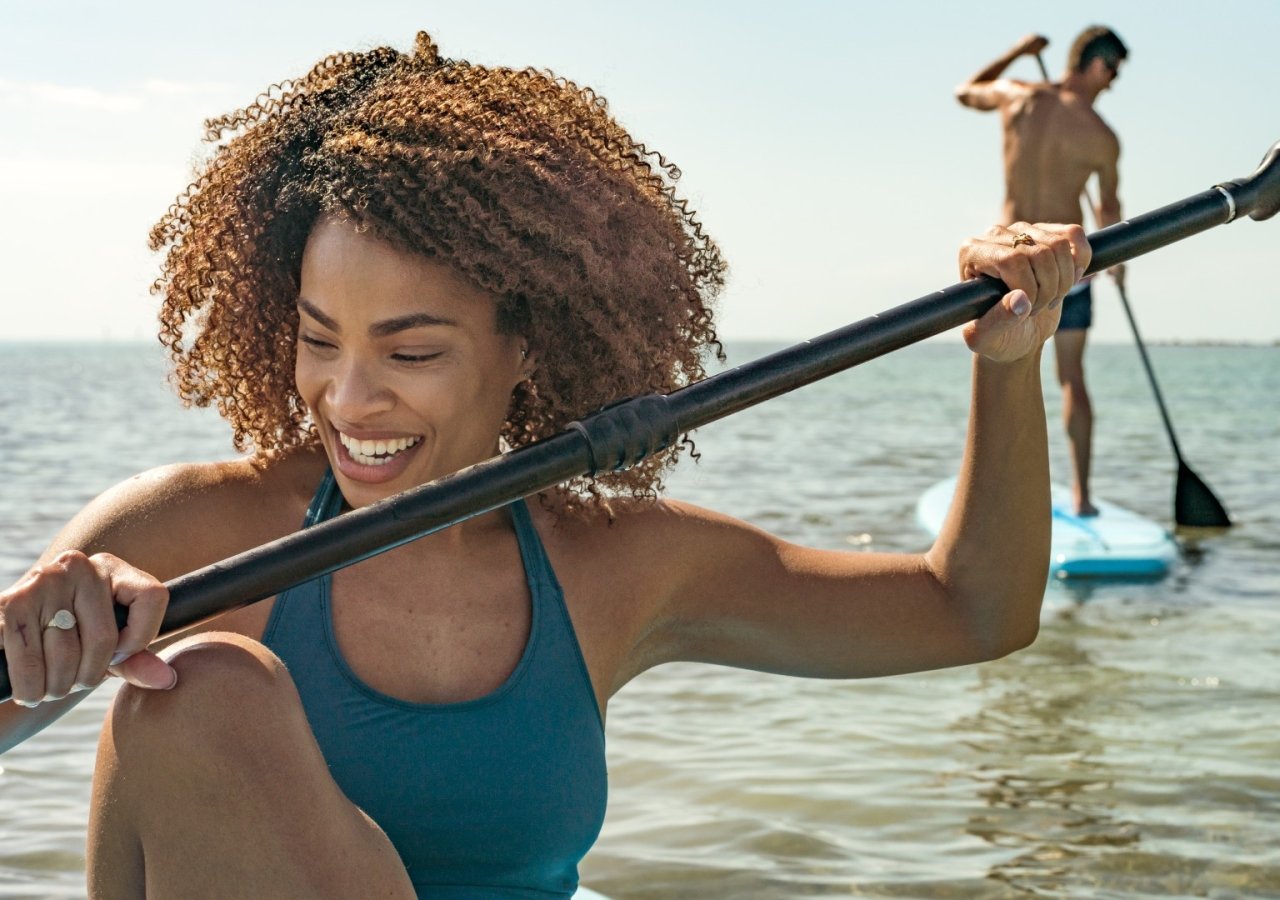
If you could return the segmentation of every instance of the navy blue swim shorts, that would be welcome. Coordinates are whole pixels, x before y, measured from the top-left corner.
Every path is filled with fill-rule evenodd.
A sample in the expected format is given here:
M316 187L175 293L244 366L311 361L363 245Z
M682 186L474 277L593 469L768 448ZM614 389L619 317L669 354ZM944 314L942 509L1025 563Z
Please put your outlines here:
M1091 289L1092 281L1076 284L1063 299L1062 310L1058 331L1088 329L1092 324L1092 298Z

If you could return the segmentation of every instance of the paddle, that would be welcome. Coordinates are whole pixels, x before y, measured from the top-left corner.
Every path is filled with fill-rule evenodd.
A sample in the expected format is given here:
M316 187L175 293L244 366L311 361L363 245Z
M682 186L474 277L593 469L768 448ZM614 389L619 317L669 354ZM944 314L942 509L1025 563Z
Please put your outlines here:
M1177 464L1174 504L1176 525L1183 526L1223 528L1233 525L1222 504L1203 480L1188 466L1183 457L1165 404L1144 344L1139 334L1137 325L1123 285L1118 283L1117 287L1123 308L1131 328L1140 357L1153 391L1164 426L1169 438Z
M984 276L957 284L664 395L655 394L624 400L571 425L559 434L229 558L168 582L170 601L160 632L166 635L370 557L577 476L629 466L695 428L980 317L1008 291L1001 281ZM1275 143L1251 177L1221 185L1090 235L1094 255L1088 273L1097 272L1247 214L1259 221L1280 211L1280 142ZM0 654L0 701L11 695L7 669Z
M1041 72L1043 80L1046 82L1052 82L1040 52L1036 52L1035 58Z
M1177 464L1174 505L1176 524L1182 526L1226 528L1232 524L1224 507L1204 481L1195 474L1182 457L1175 433L1144 344L1142 340L1123 284L1117 283L1120 298L1145 370L1153 390L1163 422L1171 443ZM1035 57L1045 82L1051 81L1041 54L1036 52ZM1086 186L1084 197L1091 210L1097 211Z

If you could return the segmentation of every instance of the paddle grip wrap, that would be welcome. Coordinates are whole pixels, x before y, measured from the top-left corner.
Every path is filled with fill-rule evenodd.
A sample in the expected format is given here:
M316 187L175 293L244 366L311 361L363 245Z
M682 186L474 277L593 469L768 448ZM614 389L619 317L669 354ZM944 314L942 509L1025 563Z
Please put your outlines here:
M580 434L586 443L590 454L592 475L605 471L619 471L631 467L649 455L667 448L678 438L681 429L666 395L649 394L619 402L581 420L569 423L566 430Z

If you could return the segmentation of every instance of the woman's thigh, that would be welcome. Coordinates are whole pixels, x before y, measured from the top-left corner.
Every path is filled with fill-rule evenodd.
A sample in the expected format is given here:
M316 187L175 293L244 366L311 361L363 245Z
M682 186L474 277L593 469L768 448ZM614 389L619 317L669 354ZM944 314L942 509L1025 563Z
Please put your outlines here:
M307 722L296 689L282 663L260 643L236 634L206 633L176 644L165 653L179 674L172 691L148 691L125 685L119 692L102 731L94 780L88 846L89 891L96 898L269 896L274 898L357 897L414 898L414 890L396 851L380 828L347 798L332 779Z

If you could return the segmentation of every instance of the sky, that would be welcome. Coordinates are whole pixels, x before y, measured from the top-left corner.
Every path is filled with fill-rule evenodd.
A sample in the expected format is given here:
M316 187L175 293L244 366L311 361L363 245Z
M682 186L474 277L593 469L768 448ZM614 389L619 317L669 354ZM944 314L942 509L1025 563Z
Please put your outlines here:
M1251 172L1280 133L1280 2L1271 0L961 4L952 2L712 2L655 0L641 5L579 0L254 3L0 1L0 340L134 340L153 336L157 300L148 293L159 262L145 247L149 228L190 181L205 118L243 106L273 83L302 74L328 52L388 45L408 50L418 29L432 33L444 55L484 63L547 68L603 93L620 122L683 169L680 185L732 267L717 321L725 339L804 339L956 282L956 252L962 240L996 221L1002 191L998 119L960 107L953 88L1031 31L1051 39L1044 58L1056 77L1075 34L1092 23L1109 24L1132 51L1114 89L1097 106L1122 139L1120 194L1127 214L1144 212ZM1279 218L1263 223L1240 221L1141 258L1129 268L1129 296L1146 340L1280 342ZM1116 294L1109 281L1095 291L1095 341L1131 340ZM1037 78L1034 61L1023 58L1008 71L1012 77Z

